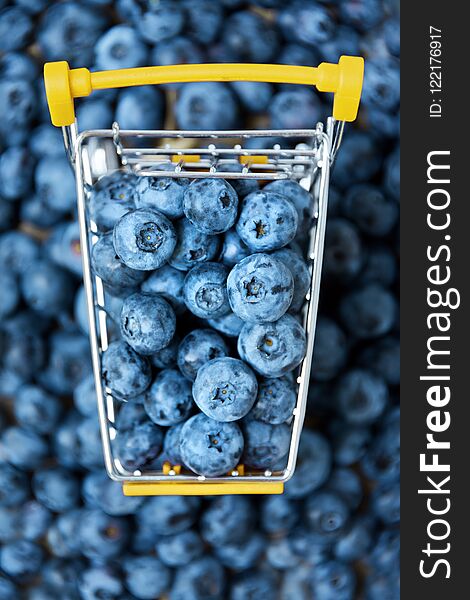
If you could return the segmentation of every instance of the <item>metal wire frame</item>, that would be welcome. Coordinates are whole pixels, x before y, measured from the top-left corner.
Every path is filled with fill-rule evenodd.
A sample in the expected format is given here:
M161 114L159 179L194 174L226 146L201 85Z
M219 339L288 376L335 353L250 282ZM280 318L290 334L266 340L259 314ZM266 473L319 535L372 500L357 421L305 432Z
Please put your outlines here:
M90 329L90 341L105 465L108 475L114 480L124 482L152 482L173 480L191 482L234 482L235 477L241 481L271 481L286 482L294 473L302 427L305 415L315 334L326 223L330 168L333 157L332 150L337 151L339 144L334 120L329 118L326 133L321 124L315 130L202 132L162 131L121 131L117 129L89 131L78 134L76 124L63 129L66 150L75 171L84 280ZM274 472L268 470L241 475L236 471L227 476L212 478L188 474L177 474L172 470L168 476L158 471L144 473L137 471L132 473L125 471L113 455L112 443L116 435L114 401L110 390L104 389L101 372L101 355L107 348L106 310L102 281L92 273L90 259L91 248L96 239L96 227L89 221L86 208L87 191L91 182L86 145L92 138L113 139L115 146L120 145L122 151L116 150L122 163L126 164L122 139L127 137L167 139L176 138L206 138L215 139L231 137L246 139L253 137L282 137L305 138L311 142L296 150L276 150L276 155L300 156L298 165L293 158L289 174L284 170L266 170L266 165L260 165L256 172L248 171L244 175L263 180L282 179L298 176L302 172L300 184L312 194L312 226L309 237L308 257L311 271L311 282L303 317L307 341L306 355L299 367L297 404L293 412L291 442L285 470ZM194 173L185 172L180 163L176 163L173 171L153 169L147 173L158 176L187 176L194 177ZM274 155L273 149L248 150L240 148L235 154L243 156ZM190 153L186 149L166 147L167 156ZM143 174L138 162L131 164L127 163L127 168L132 168L135 172ZM241 174L224 172L227 179ZM214 172L204 170L204 176L214 176ZM210 148L211 153L217 155L217 148ZM152 155L161 156L160 152L152 151ZM148 148L136 149L148 153Z

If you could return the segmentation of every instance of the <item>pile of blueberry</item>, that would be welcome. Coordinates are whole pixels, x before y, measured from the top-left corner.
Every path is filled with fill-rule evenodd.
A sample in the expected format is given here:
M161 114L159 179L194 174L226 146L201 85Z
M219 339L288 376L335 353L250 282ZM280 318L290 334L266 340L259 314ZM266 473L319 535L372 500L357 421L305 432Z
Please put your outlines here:
M92 268L105 285L109 312L119 332L103 355L102 372L105 386L116 398L143 406L141 417L130 428L118 429L115 445L122 466L130 471L147 469L160 455L162 446L172 462L185 465L201 476L218 476L230 473L241 461L249 467L267 469L275 467L288 453L290 441L289 426L297 399L294 372L306 354L306 334L296 315L303 306L310 283L310 271L297 244L308 229L313 209L311 195L293 180L278 180L260 188L256 180L193 179L159 176L139 177L118 171L100 179L89 200L90 214L101 234L92 249Z
M57 0L0 0L0 600L147 600L311 600L399 600L399 339L398 335L399 65L399 20L396 0ZM337 59L343 53L366 57L365 85L358 122L348 127L333 170L319 315L308 407L296 472L282 496L170 497L126 498L104 472L89 347L73 176L63 152L61 132L50 125L41 76L42 63L56 59L93 70L197 62L265 62L312 65ZM103 360L106 380L122 406L116 416L116 450L125 469L161 467L162 457L201 473L226 472L242 461L253 469L282 468L297 363L303 355L302 335L279 349L278 344L297 332L306 269L294 236L305 237L303 209L289 189L238 189L234 180L206 182L118 175L100 181L90 197L88 209L100 232L93 254L93 267L105 282L112 342ZM256 83L197 83L98 92L77 104L79 129L109 127L115 119L124 128L309 128L330 113L332 101L303 86ZM216 455L232 454L226 464L208 464L206 444L197 465L198 435L208 423L222 424L210 437ZM270 207L270 220L283 205L285 224L271 234L264 221L252 229L249 220L275 196L284 198ZM211 213L208 198L218 196L224 209ZM257 354L258 339L264 339L263 355ZM141 321L154 313L160 320ZM139 236L128 234L138 224Z

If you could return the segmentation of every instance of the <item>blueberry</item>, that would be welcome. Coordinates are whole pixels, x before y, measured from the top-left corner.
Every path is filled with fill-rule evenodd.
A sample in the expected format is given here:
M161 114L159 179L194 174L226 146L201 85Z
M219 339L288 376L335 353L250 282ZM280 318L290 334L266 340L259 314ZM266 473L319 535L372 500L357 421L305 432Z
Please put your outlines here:
M244 259L233 268L227 280L227 289L231 308L242 320L250 322L269 322L278 320L287 310L291 303L294 291L294 281L290 270L283 262L265 254L260 253L252 255Z
M335 493L342 497L348 505L352 511L357 510L363 499L364 492L362 483L358 475L354 470L347 468L340 468L336 467L332 472L325 488L326 489Z
M171 0L166 0L153 6L149 6L149 10L143 13L137 23L139 31L146 42L153 44L157 44L166 39L172 38L180 33L184 24L184 13L183 9L178 3Z
M75 204L75 180L69 164L65 157L56 157L44 156L38 163L35 172L34 177L37 195L44 200L44 202L52 208L63 213L71 211Z
M317 545L328 546L338 539L346 526L350 515L350 511L346 502L337 493L326 491L319 491L307 498L305 506L305 518L314 536Z
M386 287L391 286L396 281L398 269L397 260L393 251L388 245L378 243L368 245L368 251L363 268L359 275L358 281L359 285L365 285L373 283L380 284Z
M386 529L379 533L373 549L367 560L371 567L380 572L385 573L395 570L399 563L400 559L400 530L395 528L393 529Z
M4 576L0 574L0 600L9 600L13 598L17 598L19 595L19 591L16 585L11 581Z
M291 3L278 14L278 22L282 32L287 40L317 47L326 42L334 35L335 25L333 20L325 8L317 5L306 5L302 2L297 0Z
M223 8L218 3L214 3L209 0L185 0L183 4L185 13L185 31L191 38L204 45L209 45L213 43L218 35L223 22L224 14Z
M347 25L351 25L362 31L366 31L371 29L379 23L383 17L384 11L384 4L375 0L348 0L348 1L340 3L339 9L341 18Z
M125 574L125 585L135 598L142 600L152 600L162 595L169 589L171 580L171 571L157 558L153 556L129 556L124 559L123 563L123 567Z
M379 170L382 162L381 155L373 138L365 132L353 130L345 137L342 143L341 151L338 155L335 162L334 179L336 185L342 189L348 189L352 184L370 181Z
M292 417L294 408L297 400L297 396L294 385L288 378L267 379L261 380L256 401L250 413L250 418L275 425L283 423L287 421Z
M3 54L0 60L0 78L9 80L13 79L30 81L34 81L38 74L38 67L34 58L28 54L14 51Z
M152 64L159 65L193 64L205 62L205 54L199 45L188 38L179 35L162 41L155 46L152 52ZM164 84L170 89L177 89L182 86L179 84Z
M155 353L168 345L171 341L175 332L176 324L175 314L169 303L158 295L135 293L125 299L121 310L121 333L123 338L133 349L141 354L147 355Z
M210 556L206 556L192 562L188 565L180 568L176 571L172 590L170 596L170 600L217 600L223 597L225 585L225 572L219 561Z
M130 429L123 431L119 431L116 440L116 454L120 462L125 469L129 471L144 468L154 460L160 452L162 446L163 436L162 429L149 420L139 423L137 423Z
M340 315L346 327L350 333L359 339L371 339L389 333L395 323L397 315L397 304L395 299L389 291L380 286L374 284L370 284L351 292L344 296L340 304Z
M398 482L393 482L380 485L374 489L371 499L371 506L374 513L384 524L391 525L399 523L400 519L400 488Z
M120 431L125 431L133 428L136 424L140 424L149 421L142 402L138 402L142 396L138 396L137 398L133 398L131 402L123 402L119 409L116 420L116 428Z
M78 222L63 222L56 226L47 241L46 249L46 254L53 262L81 278L82 278L82 264L79 227Z
M209 361L228 355L228 347L222 337L215 332L209 329L196 329L184 337L179 347L177 360L179 368L183 375L192 381L194 381L200 368Z
M51 433L58 421L62 410L61 404L57 398L41 389L40 387L32 385L24 385L18 390L15 401L14 408L15 417L19 425L32 430L37 433L44 434Z
M114 120L113 115L113 110L111 104L106 100L102 98L93 98L91 99L87 99L78 105L76 113L77 121L80 131L83 131L99 129L110 129Z
M299 518L297 507L292 500L285 495L274 496L266 497L262 504L261 517L261 524L262 528L267 534L284 535L292 529L296 524Z
M152 421L158 425L167 426L171 426L186 420L190 413L193 406L191 390L191 386L187 379L178 371L171 369L167 369L159 373L145 395L145 400L144 404L146 412Z
M341 283L347 283L360 272L363 262L363 253L361 241L359 234L355 226L345 219L334 218L329 221L326 230L323 272L326 278Z
M231 82L231 86L234 90L243 108L251 113L263 113L267 108L274 92L274 88L270 83L262 82L239 81Z
M2 358L3 368L15 378L19 378L23 381L30 380L33 376L40 377L41 370L44 365L44 361L46 353L45 348L45 341L41 335L45 332L38 325L37 316L27 312L20 312L13 316L9 320L2 322L2 334L4 337L2 352ZM24 361L27 355L28 360Z
M90 371L91 366L90 361L90 347L89 340L82 335L73 331L57 331L52 334L49 339L49 344L48 363L45 369L39 375L38 379L40 384L53 393L59 395L65 395L72 394L76 386Z
M235 543L234 542L223 545L216 548L215 553L217 557L224 566L238 572L245 571L255 566L260 560L265 548L266 541L261 534L255 531L251 533L247 539L241 542Z
M307 497L326 482L331 470L332 458L332 453L328 441L320 433L306 429L302 433L298 453L296 469L293 476L286 485L286 496L294 499Z
M184 217L175 223L175 227L177 238L177 243L174 252L169 261L172 266L178 270L187 271L196 264L212 260L216 257L218 248L218 240L217 236L209 236L200 232Z
M266 562L274 569L276 569L282 572L294 568L299 565L301 561L299 556L294 551L289 539L289 538L283 538L273 539L268 541L266 547Z
M38 44L45 59L49 61L66 60L73 66L92 63L95 45L101 33L106 26L106 19L94 9L77 2L68 2L64 4L51 4L41 19L37 35Z
M17 78L7 78L0 80L0 109L4 116L0 125L0 132L8 141L8 145L26 142L28 135L24 133L30 126L37 113L37 100L34 86L32 82L24 80L24 76L22 75ZM26 155L21 157L16 149L16 157L8 157L8 153L0 162L2 169L2 183L1 187L3 195L12 198L25 194L27 185L31 183L31 169L33 164L32 157ZM14 175L28 175L25 181L17 181ZM22 166L28 168L30 172L20 170ZM11 172L10 168L16 166L16 173ZM17 194L16 190L20 190L21 194ZM6 170L6 166L11 167ZM9 181L6 180L9 175Z
M142 292L152 294L158 294L167 300L174 310L176 315L178 315L185 311L186 307L182 298L185 275L180 271L168 265L166 265L151 273L149 277L142 283L141 288Z
M272 256L281 261L291 272L294 284L294 292L292 301L289 308L290 312L298 312L304 305L307 293L310 289L311 279L310 269L302 257L296 252L289 248L283 248L274 252Z
M363 100L365 105L378 106L383 110L390 111L394 109L398 104L400 97L400 84L399 61L391 57L383 58L376 57L368 62L364 75L364 91Z
M17 274L24 273L29 266L33 264L39 256L40 250L36 241L27 234L20 231L13 230L3 233L0 237L0 265L2 269L8 269Z
M348 356L348 348L347 339L343 331L333 320L323 316L319 316L316 328L314 349L311 372L312 378L319 381L328 381L334 378L339 372L345 364Z
M388 402L388 391L385 382L380 378L365 370L357 369L349 371L338 380L336 388L335 399L337 409L341 416L349 422L356 425L367 423L371 423L377 420L383 412Z
M174 109L177 122L181 129L192 130L207 130L232 129L236 127L238 115L238 106L232 90L227 84L220 82L196 82L188 83L182 88Z
M20 208L20 216L21 220L34 226L40 229L48 229L58 224L63 219L63 213L52 208L45 203L44 199L33 196L23 201Z
M234 229L230 229L225 234L223 239L224 239L220 255L219 260L229 267L233 266L245 258L250 255L250 251L246 245Z
M100 432L99 422L95 415L92 417L87 417L82 419L77 428L77 441L79 449L77 455L77 460L80 465L87 469L103 468L103 453L102 442Z
M286 43L282 48L276 62L280 64L294 65L315 66L318 64L317 48L296 43ZM336 61L337 57L335 57Z
M178 567L183 566L202 556L204 552L204 546L200 536L195 530L188 530L173 535L163 536L156 542L156 549L161 561L169 567Z
M256 398L258 387L255 375L241 360L226 357L221 357L209 361L198 370L196 379L193 388L193 396L196 403L206 415L218 421L235 421L246 415L251 409Z
M366 579L364 589L364 596L365 600L393 600L400 597L400 581L398 569L393 574L373 571L369 573Z
M14 312L18 305L20 300L20 292L17 278L13 273L8 270L0 271L0 289L2 289L2 295L0 299L0 318L5 318Z
M134 514L143 503L143 497L124 496L122 493L122 488L120 483L110 479L104 471L100 470L89 473L84 480L82 490L82 494L88 506L95 508L99 508L108 515L115 516L124 516Z
M0 543L3 544L13 541L18 538L18 532L20 529L20 514L18 509L4 507L0 507Z
M321 120L323 113L322 106L317 96L309 89L291 89L278 92L273 97L269 105L269 112L271 127L274 129L297 129L314 128L317 122Z
M181 455L185 464L197 474L209 477L216 477L226 474L236 467L240 459L243 449L243 436L238 426L234 423L220 423L202 414L198 414L187 421L183 427L181 435Z
M372 372L381 377L390 385L398 385L400 380L400 348L399 339L392 337L387 337L380 340L375 344L364 349L359 358L360 365L369 368Z
M116 254L113 243L112 234L108 234L99 238L92 248L91 257L91 263L95 274L99 276L111 291L119 295L126 294L138 287L145 277L145 272L130 267L123 263Z
M26 148L19 146L12 146L0 154L0 192L3 197L9 200L15 200L30 193L32 182L34 166L35 161ZM41 172L41 163L48 159L44 158L37 166L35 174L37 190L40 191L42 185L37 181L38 172ZM66 187L67 177L64 177L64 187Z
M212 263L208 262L196 266L188 273L185 279L183 293L185 303L187 307L192 313L201 318L215 318L221 316L230 312L230 306L228 300L226 285L226 281L228 270L224 265L217 263Z
M245 464L256 469L267 469L274 466L278 462L287 455L290 445L291 435L290 428L285 424L273 425L254 420L248 419L243 424L243 433L245 441L243 460Z
M129 68L145 65L148 59L148 51L147 47L133 28L123 24L119 24L112 27L105 32L98 40L95 48L96 64L99 69L107 70Z
M305 234L310 226L312 218L313 200L311 194L296 182L288 179L283 180L279 180L268 183L263 189L266 191L274 192L285 196L293 202L298 214L298 232L301 234Z
M116 395L123 398L134 397L140 394L146 390L150 384L151 378L151 370L150 365L147 359L138 355L133 349L124 342L120 341L116 341L111 343L102 358L102 375L105 383L111 390Z
M40 546L28 540L19 540L4 545L0 550L0 567L4 573L20 581L26 581L32 577L39 574L44 557L44 552Z
M256 324L249 323L245 324L239 335L238 344L239 356L258 372L266 377L280 377L296 368L301 362L306 352L306 339L304 330L295 318L290 315L286 314L274 323Z
M90 566L81 572L78 585L81 600L99 600L102 598L107 598L110 600L117 600L124 597L124 589L123 584L118 574L108 566Z
M63 467L50 467L35 471L32 481L32 488L37 500L47 508L52 511L61 513L69 510L78 505L80 493L79 483L76 477Z
M250 599L269 600L276 596L276 585L274 579L269 572L260 571L244 572L233 579L231 585L230 600L246 600Z
M32 431L18 426L11 426L3 431L0 440L0 450L4 460L16 467L26 470L31 470L39 467L46 457L48 453L48 446L46 439Z
M78 539L77 532L82 515L82 509L75 508L59 514L47 531L46 539L48 547L53 555L62 558L71 558L80 556L80 540Z
M172 426L167 429L165 435L163 445L163 453L168 459L172 465L177 465L182 463L180 451L181 433L184 423L179 423L176 425Z
M33 27L33 21L26 11L20 7L15 6L3 9L0 13L0 49L2 52L16 50L25 47L29 40Z
M6 507L19 506L25 502L29 495L29 482L26 474L7 463L3 463L0 470L0 506Z
M46 260L41 260L34 263L24 272L21 278L21 289L23 297L28 305L33 309L39 313L51 316L56 315L62 310L66 310L69 306L71 297L70 290L73 289L73 282L71 277L66 271Z
M144 208L129 212L119 219L114 228L113 235L113 242L116 253L128 267L145 271L156 269L164 265L172 255L176 245L176 238L175 231L170 221L162 214L156 211Z
M381 190L375 186L367 184L363 184L352 187L348 192L343 205L344 214L355 223L364 234L381 237L388 234L396 223L398 213L396 204L394 202L387 200Z
M36 541L44 536L52 520L52 514L46 507L34 500L30 500L21 507L20 520L22 534L25 540Z
M154 545L158 536L165 536L177 534L190 529L197 519L200 501L197 497L173 496L161 496L148 499L141 508L137 515L137 520L146 526L153 536L152 545Z
M312 573L312 585L315 596L324 600L350 600L355 596L356 582L356 576L354 571L351 566L338 561L330 561L319 564Z
M222 37L227 47L239 56L240 62L255 62L264 63L268 62L277 54L279 47L278 35L275 29L262 18L253 12L245 11L234 12L225 22L222 32Z
M164 98L161 93L157 88L149 86L128 89L120 92L117 102L115 115L115 119L119 124L120 128L129 130L144 129L155 130L161 128L163 124L164 112L165 107ZM144 176L140 181L148 179Z
M334 554L337 559L341 561L350 562L357 560L361 560L368 552L372 542L372 520L367 517L360 517L352 521L346 530L334 545Z
M236 193L232 186L227 182L221 179L208 178L195 180L184 190L183 206L184 212L189 221L200 231L209 235L219 234L224 232L231 228L237 217L238 198Z
M129 536L129 526L127 521L121 517L114 517L107 515L99 509L89 509L83 511L79 524L78 533L82 553L88 558L92 560L107 560L118 556L125 549Z
M238 337L239 334L244 324L244 322L236 315L232 311L226 315L213 319L209 319L208 323L211 327L215 329L221 333L229 337Z
M346 427L342 423L339 431L335 432L334 443L334 455L335 461L338 465L349 466L358 461L363 457L366 452L371 436L369 429L364 426L352 426L348 423Z
M335 35L321 44L318 48L322 59L328 62L337 62L339 57L343 55L354 56L361 55L360 45L362 38L357 31L347 26L342 25L338 25L335 31ZM320 60L313 65L319 64Z
M201 517L201 535L206 542L215 547L219 547L233 542L238 543L244 541L253 530L255 513L249 497L236 495L226 495L213 498Z
M124 173L120 171L116 171L99 179L92 189L90 195L88 207L90 218L97 226L100 231L107 231L113 228L117 221L126 213L135 208L135 204L138 197L136 190L136 177L128 173Z
M293 240L297 230L298 218L296 210L292 202L287 198L276 193L259 191L251 193L243 199L236 229L240 237L253 252L271 250L283 247Z
M161 177L149 177L140 177L136 190L138 195L136 204L138 208L149 208L157 210L172 220L183 216L183 200L184 194L189 184L189 180L185 178Z
M239 199L244 197L250 193L259 189L259 184L258 180L249 178L248 179L244 178L237 179L227 178L230 184L238 195ZM242 173L246 169L245 165L238 163L230 163L228 164L224 164L222 168L225 172L234 173ZM238 82L241 83L248 83L246 82ZM248 142L250 138L246 141Z

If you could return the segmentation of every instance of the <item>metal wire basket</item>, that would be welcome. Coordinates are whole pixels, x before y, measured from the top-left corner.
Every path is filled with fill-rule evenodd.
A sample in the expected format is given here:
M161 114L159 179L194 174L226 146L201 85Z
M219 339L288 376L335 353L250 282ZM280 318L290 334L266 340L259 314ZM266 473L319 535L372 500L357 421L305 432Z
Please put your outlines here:
M284 484L294 472L306 405L314 343L326 222L330 169L341 142L345 120L355 120L362 86L363 60L356 57L342 57L338 65L322 64L319 68L272 65L189 65L132 69L116 72L91 73L86 69L69 70L67 63L48 63L45 67L46 90L53 123L62 126L66 151L75 172L84 278L90 328L91 349L106 470L112 479L122 482L126 495L151 495L271 494L282 493ZM178 465L165 464L157 471L126 471L114 452L117 409L122 400L116 400L102 379L101 358L108 346L110 338L107 297L102 280L91 271L90 250L98 238L96 225L90 218L87 208L91 186L102 176L117 169L129 170L140 176L201 178L250 179L265 181L288 179L295 180L312 195L311 220L306 253L311 275L310 288L302 311L308 350L297 372L297 402L292 414L290 447L286 466L280 471L247 470L242 464L224 477L208 478L186 472ZM177 131L121 130L116 122L112 129L78 132L73 109L73 97L90 94L93 89L174 81L227 80L231 79L301 83L316 83L319 89L335 92L334 116L312 129L299 130ZM246 148L247 140L258 138L279 138L296 144L294 148L284 148L284 143L258 149Z

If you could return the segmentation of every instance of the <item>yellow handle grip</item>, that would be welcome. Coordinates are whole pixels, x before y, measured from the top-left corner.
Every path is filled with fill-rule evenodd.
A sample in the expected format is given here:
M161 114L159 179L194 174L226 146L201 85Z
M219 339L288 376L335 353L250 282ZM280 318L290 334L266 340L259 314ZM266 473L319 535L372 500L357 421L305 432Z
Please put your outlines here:
M342 56L337 64L323 63L316 67L264 64L192 64L165 66L144 67L111 71L91 72L87 68L70 69L66 61L46 63L44 67L45 88L52 122L56 127L70 125L75 121L74 98L88 96L93 90L166 83L210 81L251 81L315 85L319 91L335 93L333 115L337 120L353 121L357 115L363 83L364 61L361 57Z
M284 488L284 484L281 482L241 482L215 483L216 482L197 483L173 482L144 483L123 482L123 494L126 496L147 496L170 495L213 496L212 495L258 494L269 495L283 494Z

